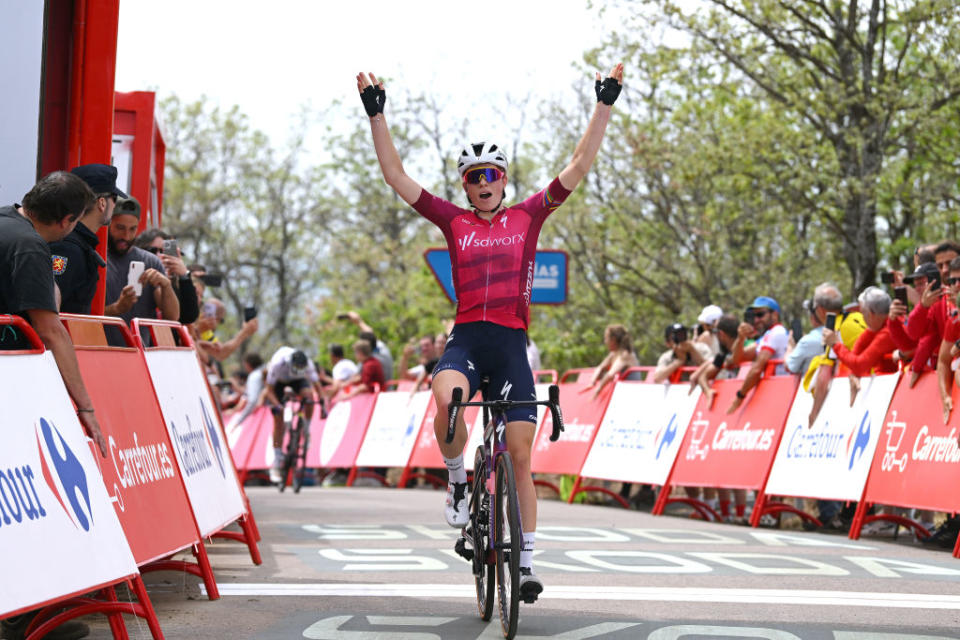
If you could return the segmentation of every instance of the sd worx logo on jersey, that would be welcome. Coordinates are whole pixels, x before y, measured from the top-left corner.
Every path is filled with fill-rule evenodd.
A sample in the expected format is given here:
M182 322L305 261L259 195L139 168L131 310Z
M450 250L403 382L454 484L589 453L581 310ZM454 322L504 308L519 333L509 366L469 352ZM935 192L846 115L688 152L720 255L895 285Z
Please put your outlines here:
M89 531L93 522L93 518L86 472L77 457L68 445L55 425L42 417L37 426L37 441L43 478L69 519L78 528ZM46 514L37 499L37 517L42 517Z

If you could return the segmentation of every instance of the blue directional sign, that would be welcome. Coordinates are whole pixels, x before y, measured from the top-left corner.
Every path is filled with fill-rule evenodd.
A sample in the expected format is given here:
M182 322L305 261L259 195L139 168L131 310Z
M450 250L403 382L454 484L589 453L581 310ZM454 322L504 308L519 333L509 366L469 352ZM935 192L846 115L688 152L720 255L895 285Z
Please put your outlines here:
M531 304L563 304L567 301L568 277L568 258L566 252L558 250L542 250L536 252ZM453 283L451 261L447 248L435 248L424 251L424 258L448 298L455 303L456 299Z

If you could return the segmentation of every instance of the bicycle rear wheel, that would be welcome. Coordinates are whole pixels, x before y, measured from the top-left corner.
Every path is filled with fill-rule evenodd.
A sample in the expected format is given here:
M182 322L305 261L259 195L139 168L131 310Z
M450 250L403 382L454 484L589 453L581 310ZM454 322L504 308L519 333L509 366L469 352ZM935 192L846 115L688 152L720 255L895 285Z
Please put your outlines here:
M287 427L288 439L282 471L282 477L279 486L279 492L284 492L291 469L295 463L299 444L299 439L300 433L298 429L294 429L288 423Z
M494 532L493 537L496 547L496 562L499 612L503 634L508 640L513 638L517 630L519 603L519 565L522 536L519 507L515 477L512 460L507 452L503 452L496 458L496 491L492 503L494 510Z
M494 599L494 590L496 582L495 563L490 562L489 545L489 508L490 498L486 488L487 473L485 455L483 447L479 446L476 451L474 467L474 483L471 508L472 543L474 552L473 567L475 578L478 612L482 620L489 621L492 614Z
M306 469L306 460L309 438L308 425L306 419L302 416L298 416L297 421L298 445L295 451L293 482L293 488L295 493L299 493L302 486Z

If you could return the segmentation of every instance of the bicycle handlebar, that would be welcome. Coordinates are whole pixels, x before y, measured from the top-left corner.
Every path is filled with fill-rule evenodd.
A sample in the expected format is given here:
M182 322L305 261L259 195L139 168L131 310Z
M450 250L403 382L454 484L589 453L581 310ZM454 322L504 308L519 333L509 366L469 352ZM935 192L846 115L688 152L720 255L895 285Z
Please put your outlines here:
M564 431L564 426L559 403L559 386L551 384L548 390L548 400L542 401L520 401L498 400L475 402L462 402L463 390L459 387L455 387L452 393L452 400L448 409L448 427L445 439L446 443L451 443L454 437L457 418L461 407L475 406L492 408L502 412L514 407L531 406L547 406L551 413L553 426L550 441L555 442L559 439L560 433Z

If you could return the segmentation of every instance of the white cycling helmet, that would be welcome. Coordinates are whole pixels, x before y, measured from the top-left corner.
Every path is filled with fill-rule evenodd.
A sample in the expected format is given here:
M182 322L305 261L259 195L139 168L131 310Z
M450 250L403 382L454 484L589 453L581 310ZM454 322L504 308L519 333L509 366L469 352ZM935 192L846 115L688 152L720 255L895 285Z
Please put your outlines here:
M466 145L462 150L458 158L458 170L461 178L463 178L464 174L470 167L483 164L488 164L496 166L506 172L508 165L506 154L494 143L488 142L480 142Z

